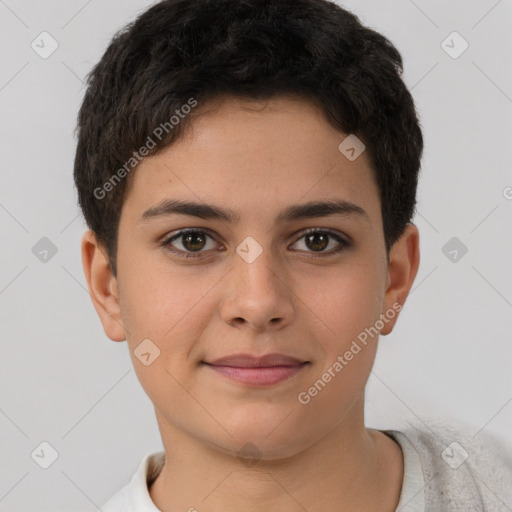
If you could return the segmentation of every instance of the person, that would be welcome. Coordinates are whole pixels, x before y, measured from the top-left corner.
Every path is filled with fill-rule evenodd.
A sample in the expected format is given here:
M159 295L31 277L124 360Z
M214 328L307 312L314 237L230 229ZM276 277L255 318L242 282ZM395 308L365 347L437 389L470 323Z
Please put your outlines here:
M117 33L87 78L87 89L79 112L74 176L79 202L88 227L82 239L83 266L90 295L107 336L114 341L127 341L136 375L154 406L164 450L146 455L130 481L103 505L103 512L245 511L512 511L512 467L496 445L467 437L447 425L412 425L399 431L367 428L364 420L365 386L375 359L379 337L392 332L416 276L419 264L419 231L412 222L424 139L413 100L401 77L403 65L400 53L386 37L363 25L355 15L329 0L162 0Z

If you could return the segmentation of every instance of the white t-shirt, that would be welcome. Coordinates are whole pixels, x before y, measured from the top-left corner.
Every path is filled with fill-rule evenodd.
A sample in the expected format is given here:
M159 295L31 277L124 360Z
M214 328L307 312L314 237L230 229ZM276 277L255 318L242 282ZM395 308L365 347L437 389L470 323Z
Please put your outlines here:
M119 491L101 507L103 512L161 512L151 499L148 489L148 479L151 483L157 477L156 466L161 468L164 455L164 451L159 451L147 455L142 461L130 482ZM420 458L414 447L405 435L397 431L386 431L393 434L393 438L399 443L402 449L404 460L404 476L400 498L396 511L405 512L425 512L425 500L424 493L425 483Z

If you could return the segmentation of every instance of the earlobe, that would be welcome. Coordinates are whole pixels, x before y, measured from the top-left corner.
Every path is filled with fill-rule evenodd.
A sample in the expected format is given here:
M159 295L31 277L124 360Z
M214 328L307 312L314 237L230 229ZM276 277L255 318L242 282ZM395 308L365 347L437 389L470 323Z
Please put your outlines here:
M388 320L380 333L383 335L389 334L393 329L402 308L407 298L418 271L420 258L419 247L419 232L416 226L412 223L408 223L402 235L392 247L390 251L390 260L388 268L388 278L384 304L384 309L382 313Z
M81 246L83 267L91 299L101 321L106 335L113 341L124 341L126 338L126 331L122 322L117 281L112 272L104 249L99 243L93 231L87 229L82 238L82 242Z

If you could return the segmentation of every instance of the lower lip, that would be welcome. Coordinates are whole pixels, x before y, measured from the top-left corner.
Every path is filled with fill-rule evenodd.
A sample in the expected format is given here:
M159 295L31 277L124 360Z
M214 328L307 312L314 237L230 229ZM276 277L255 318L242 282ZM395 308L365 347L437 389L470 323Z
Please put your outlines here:
M276 384L285 380L298 373L305 364L294 366L286 366L264 367L253 368L241 367L234 367L218 365L206 365L210 368L230 379L245 384L255 386L267 386Z

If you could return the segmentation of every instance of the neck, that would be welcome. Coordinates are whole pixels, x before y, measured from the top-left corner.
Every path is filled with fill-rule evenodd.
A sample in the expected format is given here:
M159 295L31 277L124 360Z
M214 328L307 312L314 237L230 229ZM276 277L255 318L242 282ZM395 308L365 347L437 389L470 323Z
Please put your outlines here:
M386 512L394 512L398 503L403 477L403 460L400 448L392 439L378 431L364 428L362 404L360 414L347 417L331 432L303 451L285 459L273 460L258 459L252 464L240 460L236 454L229 454L210 447L177 429L171 427L161 428L166 455L165 465L150 489L150 495L156 506L164 512L178 510L208 512L227 512L243 510L250 512L265 512L319 510L330 512L342 510L348 512L359 510Z

